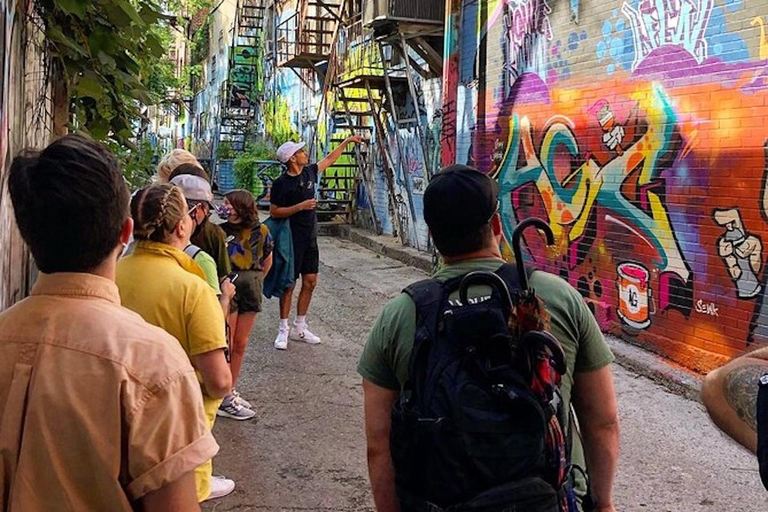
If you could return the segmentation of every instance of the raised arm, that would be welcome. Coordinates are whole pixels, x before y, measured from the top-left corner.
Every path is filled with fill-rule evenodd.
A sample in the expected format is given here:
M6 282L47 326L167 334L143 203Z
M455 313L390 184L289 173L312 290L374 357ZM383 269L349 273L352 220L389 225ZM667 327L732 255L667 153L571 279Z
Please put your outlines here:
M598 512L615 512L612 492L619 451L619 425L617 404L610 364L597 370L577 373L574 376L573 401L584 441L584 447L590 481Z
M360 143L365 140L362 136L354 135L346 139L340 144L324 158L318 162L318 172L324 172L327 168L331 166L339 159L350 143Z
M757 447L757 423L756 419L758 384L759 379L768 372L768 348L762 348L734 359L722 367L711 372L706 376L701 393L702 400L712 420L722 431L754 453Z

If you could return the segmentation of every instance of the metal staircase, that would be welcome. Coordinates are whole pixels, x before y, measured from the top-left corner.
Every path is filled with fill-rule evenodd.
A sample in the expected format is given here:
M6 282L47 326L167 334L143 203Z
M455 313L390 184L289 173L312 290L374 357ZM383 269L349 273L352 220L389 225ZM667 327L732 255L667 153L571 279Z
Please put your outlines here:
M228 142L235 153L245 150L246 140L253 128L260 102L263 85L264 57L264 34L265 0L238 0L232 42L229 52L228 75L221 98L220 110L221 114L217 148Z

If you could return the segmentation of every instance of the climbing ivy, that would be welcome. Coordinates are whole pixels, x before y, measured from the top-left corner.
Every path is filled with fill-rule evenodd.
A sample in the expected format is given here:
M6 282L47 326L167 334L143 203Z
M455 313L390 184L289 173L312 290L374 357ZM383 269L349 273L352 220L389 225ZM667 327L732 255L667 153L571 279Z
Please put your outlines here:
M51 60L54 107L54 130L60 133L69 128L85 131L96 139L127 142L133 135L144 106L161 103L169 90L181 85L175 76L173 64L165 53L172 43L173 30L184 30L176 18L163 13L160 3L152 0L37 0L33 2L35 13L43 22L45 34L44 48ZM178 9L183 2L178 0L164 5ZM197 8L204 0L190 0L191 8Z
M280 144L288 140L298 141L299 135L293 126L291 120L291 111L287 101L283 98L279 96L273 96L266 101L263 109L264 117L265 131L268 138L276 144Z

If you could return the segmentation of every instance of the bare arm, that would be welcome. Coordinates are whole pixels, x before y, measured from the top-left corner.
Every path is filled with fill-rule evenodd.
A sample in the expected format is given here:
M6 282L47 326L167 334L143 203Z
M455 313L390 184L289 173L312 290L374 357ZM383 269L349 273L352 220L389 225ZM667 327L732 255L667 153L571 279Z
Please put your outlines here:
M140 499L140 509L144 512L199 512L200 510L195 487L194 472L189 472L159 489L149 493Z
M262 274L265 276L268 274L272 267L273 263L273 254L270 254L264 261L262 270Z
M701 393L702 400L712 420L723 432L754 453L757 447L757 404L758 382L761 376L768 373L768 348L762 348L737 358L720 368L709 373L705 379Z
M300 211L314 209L317 203L315 199L310 199L289 207L280 207L272 203L270 205L270 214L272 217L277 219L290 217Z
M203 389L208 396L214 398L223 398L232 390L232 378L229 366L226 360L223 348L196 355L191 357L192 365L200 372L203 382Z
M228 277L221 278L220 285L221 293L218 297L225 319L227 318L230 312L230 306L232 297L235 295L235 286Z
M346 139L340 144L324 158L318 162L318 172L324 172L327 168L331 166L339 159L350 143L360 143L365 139L361 136L355 135L357 136L352 136Z
M392 405L397 398L399 392L380 387L363 378L364 404L368 467L374 501L378 512L399 512L399 505L395 490L395 479L394 470L391 458L389 441L391 420L390 414Z
M614 512L612 492L619 451L619 430L618 411L611 366L609 365L594 371L574 374L573 402L582 432L588 472L592 489L597 506L597 511Z

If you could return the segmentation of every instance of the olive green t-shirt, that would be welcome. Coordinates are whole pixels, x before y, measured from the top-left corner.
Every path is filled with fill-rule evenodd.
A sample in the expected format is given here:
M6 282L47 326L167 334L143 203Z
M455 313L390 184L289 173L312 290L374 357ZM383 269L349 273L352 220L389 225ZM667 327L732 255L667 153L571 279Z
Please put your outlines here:
M534 271L529 277L529 284L543 301L550 316L550 331L559 341L566 355L567 371L562 380L561 391L566 409L570 405L574 373L594 371L604 367L613 361L613 356L593 316L578 292L560 277L541 271ZM416 306L408 294L402 293L384 306L370 333L357 367L358 373L365 379L378 386L393 390L400 390L408 378L408 369L416 327ZM443 266L434 274L433 278L443 281L477 270L496 271L503 262L497 258L467 260ZM583 453L578 437L574 436L573 462L584 468ZM469 298L475 298L490 295L490 288L482 285L469 288ZM584 489L583 482L577 482L578 491ZM457 292L450 299L459 297Z
M199 232L193 236L191 242L199 247L214 259L216 265L218 278L222 278L231 272L231 265L227 249L226 236L221 227L207 220L203 225Z

